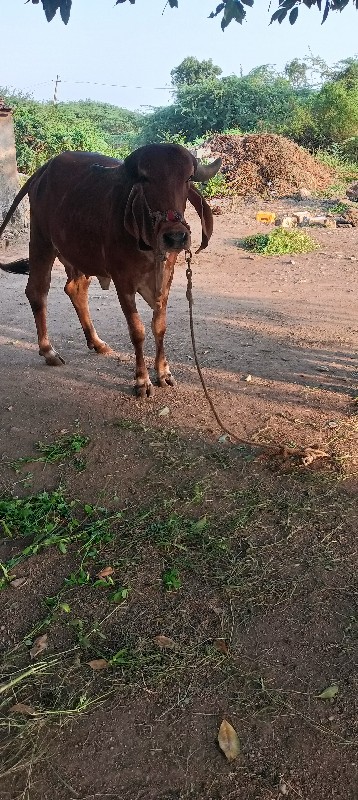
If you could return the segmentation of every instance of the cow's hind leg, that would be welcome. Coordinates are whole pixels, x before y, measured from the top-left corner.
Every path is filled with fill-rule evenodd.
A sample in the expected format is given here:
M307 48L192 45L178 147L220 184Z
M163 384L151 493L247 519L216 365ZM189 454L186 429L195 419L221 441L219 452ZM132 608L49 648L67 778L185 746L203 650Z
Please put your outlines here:
M75 309L84 332L88 348L95 351L99 354L108 354L112 352L110 347L103 341L99 338L90 316L88 301L88 290L91 280L84 275L80 275L72 279L70 272L66 269L68 276L68 280L64 288L65 293L68 295Z
M63 365L64 361L53 347L48 337L47 324L47 298L51 280L51 272L55 256L55 252L52 244L44 240L33 219L31 219L31 231L29 249L29 276L25 292L32 309L35 321L38 336L39 354L45 358L47 364L51 366Z
M136 365L136 374L135 391L138 397L150 397L153 393L153 386L150 380L144 357L143 346L145 338L145 329L138 312L135 301L135 293L124 293L120 285L116 284L116 288L119 301L127 322L131 340L135 349Z

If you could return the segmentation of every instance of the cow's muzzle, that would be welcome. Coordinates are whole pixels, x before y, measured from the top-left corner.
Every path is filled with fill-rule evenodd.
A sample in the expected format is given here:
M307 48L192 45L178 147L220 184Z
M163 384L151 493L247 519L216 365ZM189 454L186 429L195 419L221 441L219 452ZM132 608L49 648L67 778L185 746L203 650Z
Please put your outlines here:
M156 232L157 240L157 244L162 252L180 252L184 250L190 249L191 241L190 228L184 217L180 212L170 210L165 212L152 212L152 216Z
M178 229L171 229L163 231L162 234L163 245L165 250L171 252L179 252L185 249L190 249L190 235L189 231L185 229L180 228Z

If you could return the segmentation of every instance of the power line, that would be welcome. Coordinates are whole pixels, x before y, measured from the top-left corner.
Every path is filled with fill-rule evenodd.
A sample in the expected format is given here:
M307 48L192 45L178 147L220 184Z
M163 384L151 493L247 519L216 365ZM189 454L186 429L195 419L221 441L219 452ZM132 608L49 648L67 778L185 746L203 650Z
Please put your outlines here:
M59 82L73 85L75 84L97 86L104 86L117 88L134 89L139 89L151 91L154 90L162 90L170 92L175 92L176 90L175 88L165 87L158 87L136 86L124 85L104 83L105 82L80 81L62 80L62 78Z

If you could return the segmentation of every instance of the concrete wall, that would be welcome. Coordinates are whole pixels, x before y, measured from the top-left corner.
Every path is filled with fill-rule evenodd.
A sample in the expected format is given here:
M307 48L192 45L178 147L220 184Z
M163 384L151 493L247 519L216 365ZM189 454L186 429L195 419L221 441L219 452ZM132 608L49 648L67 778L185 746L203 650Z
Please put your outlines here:
M6 107L0 97L0 220L3 219L20 187L17 169L14 128L11 110ZM22 203L13 218L10 229L14 234L14 231L22 232L27 227L28 221L28 209L24 203Z

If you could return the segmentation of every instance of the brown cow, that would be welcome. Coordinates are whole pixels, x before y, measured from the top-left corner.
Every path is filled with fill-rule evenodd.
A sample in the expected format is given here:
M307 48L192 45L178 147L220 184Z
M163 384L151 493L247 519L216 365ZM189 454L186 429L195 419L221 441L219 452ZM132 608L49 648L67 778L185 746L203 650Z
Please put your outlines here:
M207 246L213 227L211 208L194 187L191 181L205 181L217 173L221 164L220 159L207 166L199 164L193 155L181 145L157 144L143 147L135 151L122 162L102 155L83 152L65 152L55 157L38 170L25 184L16 197L0 228L1 235L21 199L28 193L30 204L29 276L26 291L35 319L40 353L49 365L59 365L64 361L53 347L47 334L46 307L53 263L56 255L65 267L68 279L65 287L80 320L89 348L104 354L111 350L98 336L89 313L88 289L92 276L97 276L103 288L108 288L112 278L127 322L136 357L136 392L140 397L149 396L153 390L143 355L145 332L136 307L135 294L139 293L153 310L152 327L156 345L155 367L160 387L175 384L164 352L163 342L166 329L166 307L178 252L190 249L190 230L184 216L187 199L192 203L202 221L202 241L198 252ZM15 265L1 266L8 271L25 271Z

